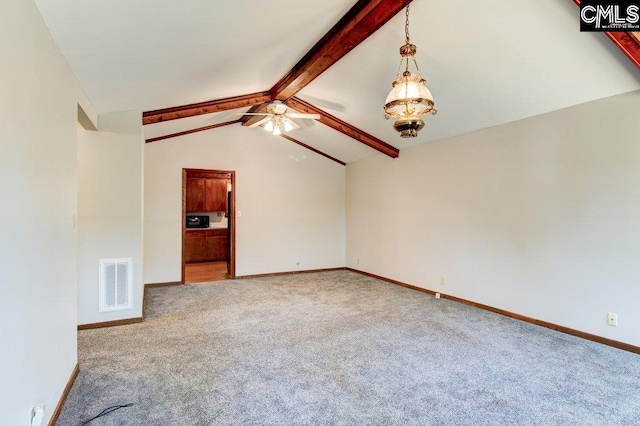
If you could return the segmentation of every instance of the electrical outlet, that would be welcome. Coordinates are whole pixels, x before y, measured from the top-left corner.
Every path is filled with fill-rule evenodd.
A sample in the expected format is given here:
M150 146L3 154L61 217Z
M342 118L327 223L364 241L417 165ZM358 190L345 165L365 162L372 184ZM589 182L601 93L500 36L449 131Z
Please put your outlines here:
M438 298L442 298L441 297L440 293L435 293L435 298L440 299Z
M613 326L618 326L617 314L613 313L608 313L607 316L607 321L608 325Z
M444 277L440 277L440 283L441 285L445 285L445 279Z
M296 265L300 265L300 261L298 258L296 261Z

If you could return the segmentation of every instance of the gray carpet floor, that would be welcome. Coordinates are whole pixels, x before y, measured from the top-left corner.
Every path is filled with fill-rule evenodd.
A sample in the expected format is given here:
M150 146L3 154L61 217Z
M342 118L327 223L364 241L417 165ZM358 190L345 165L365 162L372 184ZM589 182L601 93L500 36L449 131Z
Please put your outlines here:
M57 424L78 425L111 405L131 403L135 404L93 421L93 425L640 425L640 356L387 283L347 271L338 271L149 289L145 323L79 332L79 361L81 369Z

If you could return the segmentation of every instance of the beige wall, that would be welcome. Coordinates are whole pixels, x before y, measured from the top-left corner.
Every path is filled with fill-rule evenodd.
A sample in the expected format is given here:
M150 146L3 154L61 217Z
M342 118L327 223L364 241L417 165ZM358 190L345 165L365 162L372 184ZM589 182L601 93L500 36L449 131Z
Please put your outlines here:
M83 324L141 317L143 291L142 272L142 186L143 148L141 110L99 115L99 132L78 129L78 324ZM98 260L115 258L133 258L133 309L99 312L98 289Z
M182 209L182 168L198 168L236 171L236 192L237 208L243 215L237 219L237 275L253 274L344 266L345 246L345 173L344 167L281 138L275 137L260 129L249 129L234 125L145 145L145 198L144 281L148 283L180 281L181 275L181 229L183 225Z
M76 210L76 152L77 82L51 37L33 2L20 0L5 0L0 15L0 145L0 298L2 305L0 312L0 425L27 425L29 409L36 403L46 403L45 425L55 407L77 361L76 330L76 232L73 228L73 216Z
M398 160L392 160L379 156L350 164L347 170L347 262L348 266L539 319L640 346L640 293L638 259L640 245L640 92L632 92L508 124L403 150ZM619 327L606 325L606 312L618 313Z

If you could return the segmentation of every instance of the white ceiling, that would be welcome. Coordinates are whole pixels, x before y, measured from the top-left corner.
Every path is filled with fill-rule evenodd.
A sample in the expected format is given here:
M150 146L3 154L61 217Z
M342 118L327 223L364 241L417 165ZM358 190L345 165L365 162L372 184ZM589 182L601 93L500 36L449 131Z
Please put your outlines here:
M438 115L425 117L426 125L417 138L402 140L383 117L382 107L399 63L398 47L404 42L404 13L398 15L299 93L300 98L399 148L493 126L640 88L640 72L600 33L579 33L578 9L571 0L538 0L534 2L447 0L414 0L411 5L411 41L418 46L417 60L435 98ZM122 0L35 0L52 34L98 113L135 109L150 110L268 90L343 16L356 1L324 0L216 1ZM289 135L348 163L377 153L373 150L320 124L304 125ZM147 138L235 119L238 110L145 126ZM237 126L239 131L263 131ZM176 143L180 137L156 143Z

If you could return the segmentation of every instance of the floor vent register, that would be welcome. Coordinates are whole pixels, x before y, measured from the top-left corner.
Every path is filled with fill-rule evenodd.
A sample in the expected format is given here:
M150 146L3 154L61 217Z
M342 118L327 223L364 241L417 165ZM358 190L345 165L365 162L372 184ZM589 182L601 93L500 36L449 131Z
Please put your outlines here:
M119 259L105 259L99 260L99 311L104 312L129 309L132 309L132 258L123 258Z

